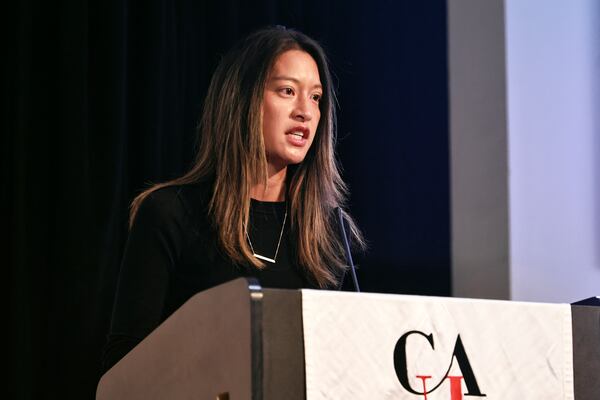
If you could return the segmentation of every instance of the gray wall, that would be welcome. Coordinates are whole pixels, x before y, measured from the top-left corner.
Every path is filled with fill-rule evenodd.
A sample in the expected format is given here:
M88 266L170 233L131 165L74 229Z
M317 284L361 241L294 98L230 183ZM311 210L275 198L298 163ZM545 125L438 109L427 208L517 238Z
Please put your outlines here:
M448 2L451 187L453 294L459 297L493 298L549 302L571 302L600 294L600 2L593 0L570 2L558 0L452 0Z
M467 297L508 299L509 295L509 254L506 109L505 59L504 52L504 6L502 0L448 0L448 26L450 125L452 260L453 296Z

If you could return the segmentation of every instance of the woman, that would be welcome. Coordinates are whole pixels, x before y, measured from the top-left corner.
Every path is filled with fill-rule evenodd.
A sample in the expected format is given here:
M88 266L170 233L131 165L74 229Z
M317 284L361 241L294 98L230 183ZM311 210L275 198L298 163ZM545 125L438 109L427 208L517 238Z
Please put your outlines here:
M320 45L300 32L283 28L269 28L255 32L239 43L221 60L210 83L201 120L199 153L192 169L180 178L154 186L140 194L132 203L129 236L121 268L109 340L105 350L104 368L106 371L195 293L241 276L255 276L266 287L289 288L336 288L341 285L347 266L335 210L343 206L346 190L335 161L335 98L326 58ZM343 212L354 245L363 246L362 236L350 217Z

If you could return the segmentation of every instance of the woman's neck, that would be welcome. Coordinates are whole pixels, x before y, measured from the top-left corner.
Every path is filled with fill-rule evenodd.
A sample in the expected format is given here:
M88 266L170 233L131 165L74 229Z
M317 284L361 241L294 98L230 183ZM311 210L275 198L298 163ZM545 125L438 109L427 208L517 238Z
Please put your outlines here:
M270 169L268 173L269 173L266 186L262 183L256 184L251 188L250 193L251 198L261 201L269 201L271 202L284 201L286 192L286 179L287 167L276 171Z

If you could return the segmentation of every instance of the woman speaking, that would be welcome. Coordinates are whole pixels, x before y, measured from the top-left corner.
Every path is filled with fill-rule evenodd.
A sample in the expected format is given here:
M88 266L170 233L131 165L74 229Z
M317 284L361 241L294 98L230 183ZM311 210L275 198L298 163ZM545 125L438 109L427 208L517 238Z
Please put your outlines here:
M104 354L103 367L105 372L187 300L198 292L239 277L255 276L265 288L337 288L342 284L348 264L338 216L341 211L353 246L360 248L364 246L362 237L351 217L343 209L347 192L336 163L335 152L335 96L326 56L318 43L298 31L277 27L259 30L238 43L220 62L212 78L205 101L199 129L199 149L193 168L182 177L150 187L135 198L131 204L130 231L122 262L108 341Z

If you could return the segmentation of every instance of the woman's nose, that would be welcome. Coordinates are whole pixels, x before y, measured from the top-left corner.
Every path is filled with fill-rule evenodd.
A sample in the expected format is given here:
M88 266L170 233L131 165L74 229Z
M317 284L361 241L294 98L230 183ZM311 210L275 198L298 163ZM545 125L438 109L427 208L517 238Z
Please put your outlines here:
M293 119L304 122L312 119L312 113L310 109L310 104L308 99L303 99L298 97L296 102L296 106L293 112Z

